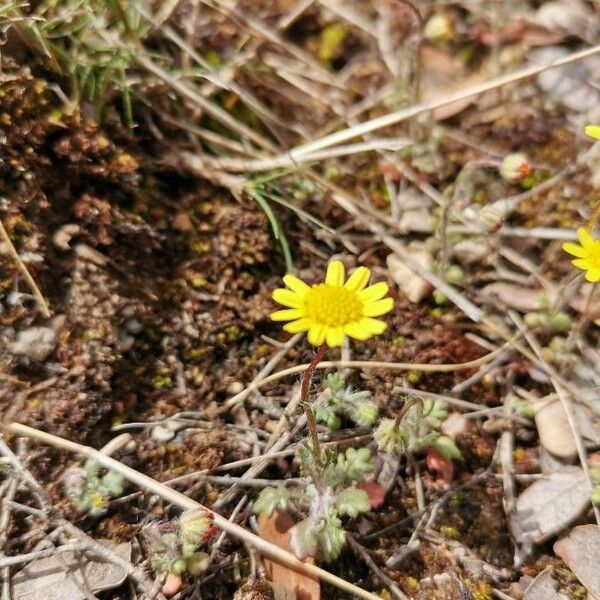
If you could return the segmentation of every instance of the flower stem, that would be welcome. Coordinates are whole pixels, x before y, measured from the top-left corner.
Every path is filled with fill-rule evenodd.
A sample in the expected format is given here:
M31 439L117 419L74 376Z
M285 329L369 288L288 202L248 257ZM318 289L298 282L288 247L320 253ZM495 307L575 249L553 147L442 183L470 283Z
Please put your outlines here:
M307 418L307 422L312 442L312 451L317 465L321 466L321 454L320 445L317 432L317 425L314 413L310 405L309 398L310 383L317 365L323 358L326 352L327 348L326 344L322 344L318 349L305 372L304 372L301 384L301 400L302 406Z

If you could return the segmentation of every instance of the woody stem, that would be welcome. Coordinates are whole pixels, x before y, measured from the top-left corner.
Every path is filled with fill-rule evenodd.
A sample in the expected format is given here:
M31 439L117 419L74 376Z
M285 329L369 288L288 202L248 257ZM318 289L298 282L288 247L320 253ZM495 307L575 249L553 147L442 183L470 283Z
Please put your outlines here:
M326 344L321 344L303 375L301 386L301 400L302 406L307 418L307 422L312 442L312 451L317 465L321 465L321 451L317 431L317 425L315 416L309 401L309 396L310 384L317 365L324 357L327 348Z

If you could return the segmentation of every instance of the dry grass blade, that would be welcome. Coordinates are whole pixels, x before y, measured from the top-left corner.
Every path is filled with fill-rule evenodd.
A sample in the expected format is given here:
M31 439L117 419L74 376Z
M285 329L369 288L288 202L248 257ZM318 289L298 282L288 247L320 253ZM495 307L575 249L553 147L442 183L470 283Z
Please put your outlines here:
M388 126L396 124L423 113L437 109L461 100L477 96L503 86L530 78L550 69L554 69L589 57L600 53L600 44L594 47L576 52L568 56L543 65L525 68L512 73L449 95L443 98L437 98L416 104L384 116L375 118L302 145L290 150L289 154L295 161L303 156L330 147Z

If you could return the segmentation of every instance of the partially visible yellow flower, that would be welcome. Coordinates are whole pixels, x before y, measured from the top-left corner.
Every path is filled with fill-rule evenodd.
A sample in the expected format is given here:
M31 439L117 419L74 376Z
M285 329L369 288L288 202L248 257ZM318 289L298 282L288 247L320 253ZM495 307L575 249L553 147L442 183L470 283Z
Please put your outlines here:
M282 328L291 333L308 332L308 341L317 347L324 343L331 347L341 346L346 336L360 340L364 340L384 332L387 326L385 322L374 318L385 314L393 309L393 299L386 297L389 287L384 281L367 287L370 277L370 270L365 267L358 267L345 282L345 266L339 261L332 261L328 266L325 282L310 286L294 275L285 275L283 280L288 289L275 289L272 296L276 302L289 308L272 313L271 318L275 321L291 321Z
M582 227L577 230L577 233L580 244L569 242L563 244L563 249L570 254L578 257L571 262L576 267L586 271L586 279L591 282L600 282L600 240L594 239L587 228Z
M600 139L600 125L589 125L585 127L585 134L596 139Z

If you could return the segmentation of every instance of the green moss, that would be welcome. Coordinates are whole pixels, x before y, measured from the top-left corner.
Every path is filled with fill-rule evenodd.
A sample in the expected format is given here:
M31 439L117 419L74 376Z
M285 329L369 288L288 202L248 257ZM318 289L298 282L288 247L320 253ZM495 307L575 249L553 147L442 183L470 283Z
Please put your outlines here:
M413 385L418 384L421 380L423 375L421 372L415 371L409 371L407 375L407 379L409 383Z
M225 335L227 340L233 342L233 341L237 341L240 337L241 336L241 332L238 326L236 325L230 325L225 331Z
M189 355L190 359L199 361L204 359L206 356L206 350L203 348L194 348L190 350Z
M167 373L163 374L160 374L155 377L153 381L153 385L155 389L164 389L172 386L173 382L171 375Z
M440 532L446 539L455 540L460 540L461 534L457 527L449 526L440 526Z

